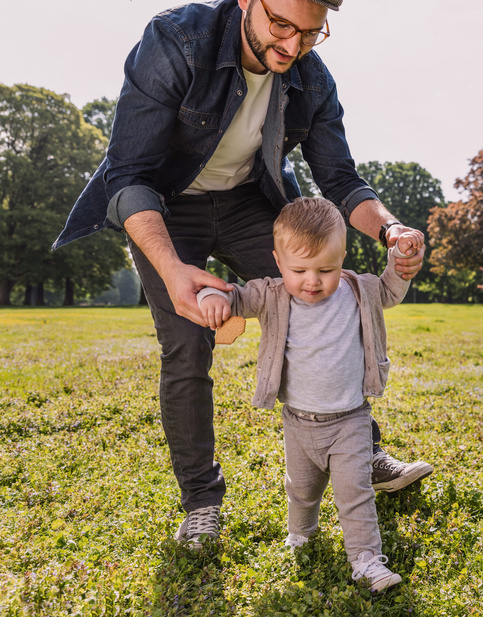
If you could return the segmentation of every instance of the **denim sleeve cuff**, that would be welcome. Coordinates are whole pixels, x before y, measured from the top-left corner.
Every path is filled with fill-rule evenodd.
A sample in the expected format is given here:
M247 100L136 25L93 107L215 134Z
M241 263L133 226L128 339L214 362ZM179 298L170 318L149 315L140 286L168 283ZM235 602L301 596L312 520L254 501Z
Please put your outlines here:
M349 220L351 214L359 204L366 200L375 199L379 199L377 193L371 188L367 186L363 186L355 189L348 194L342 201L342 213L347 225L351 227Z
M131 185L123 188L116 193L109 202L107 214L107 218L114 224L123 229L125 221L132 215L142 211L153 210L160 212L165 219L169 217L169 212L164 203L163 197L158 193L149 187L142 185Z

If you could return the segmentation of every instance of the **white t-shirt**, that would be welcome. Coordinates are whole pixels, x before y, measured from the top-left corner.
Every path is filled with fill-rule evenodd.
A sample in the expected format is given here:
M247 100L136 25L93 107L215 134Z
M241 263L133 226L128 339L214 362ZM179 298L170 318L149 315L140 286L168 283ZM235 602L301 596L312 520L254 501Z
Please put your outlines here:
M213 190L229 190L247 181L252 169L256 152L262 144L262 129L265 119L269 103L274 73L270 72L262 75L252 73L243 69L248 88L247 94L211 158L192 184L183 192L187 194L198 194Z
M351 286L342 278L336 293L319 302L312 304L292 297L290 307L289 327L285 350L285 355L279 400L296 409L314 413L337 413L349 411L363 405L364 354L359 307Z

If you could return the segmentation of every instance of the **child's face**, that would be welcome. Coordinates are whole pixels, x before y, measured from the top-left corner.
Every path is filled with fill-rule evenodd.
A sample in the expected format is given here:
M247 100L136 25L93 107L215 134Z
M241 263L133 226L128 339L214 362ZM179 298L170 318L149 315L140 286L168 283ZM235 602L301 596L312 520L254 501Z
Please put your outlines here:
M338 288L340 280L343 261L346 253L344 239L340 234L334 234L329 238L327 243L321 251L312 257L307 257L307 251L302 250L296 253L289 250L283 245L273 252L277 265L283 278L286 289L291 295L308 303L316 303L332 295Z

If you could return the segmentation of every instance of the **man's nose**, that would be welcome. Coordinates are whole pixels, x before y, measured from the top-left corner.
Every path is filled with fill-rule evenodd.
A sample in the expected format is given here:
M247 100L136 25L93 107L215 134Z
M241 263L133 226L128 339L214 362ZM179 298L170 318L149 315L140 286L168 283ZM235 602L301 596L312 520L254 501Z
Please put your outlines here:
M299 52L302 45L301 38L302 34L297 32L294 36L283 40L283 46L287 53L292 56L297 56Z

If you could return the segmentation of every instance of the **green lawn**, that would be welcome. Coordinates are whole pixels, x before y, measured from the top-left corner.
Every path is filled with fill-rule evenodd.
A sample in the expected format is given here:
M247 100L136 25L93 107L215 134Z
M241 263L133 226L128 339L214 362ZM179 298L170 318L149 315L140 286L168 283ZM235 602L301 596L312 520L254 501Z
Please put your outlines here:
M433 464L436 472L419 486L392 497L379 493L377 503L385 552L404 583L379 598L352 584L330 489L323 501L319 531L307 547L293 554L283 548L286 520L286 503L283 485L283 438L279 406L272 412L254 409L250 404L255 385L256 350L259 331L256 321L249 321L246 334L232 346L217 348L213 372L216 384L217 459L222 463L228 486L222 514L222 539L196 554L171 539L183 515L158 412L157 391L159 352L149 312L146 308L100 309L0 309L0 616L209 616L313 616L416 615L420 616L483 615L483 465L482 442L483 308L479 306L406 304L386 312L392 370L385 397L374 404L387 450L406 461L422 457Z

